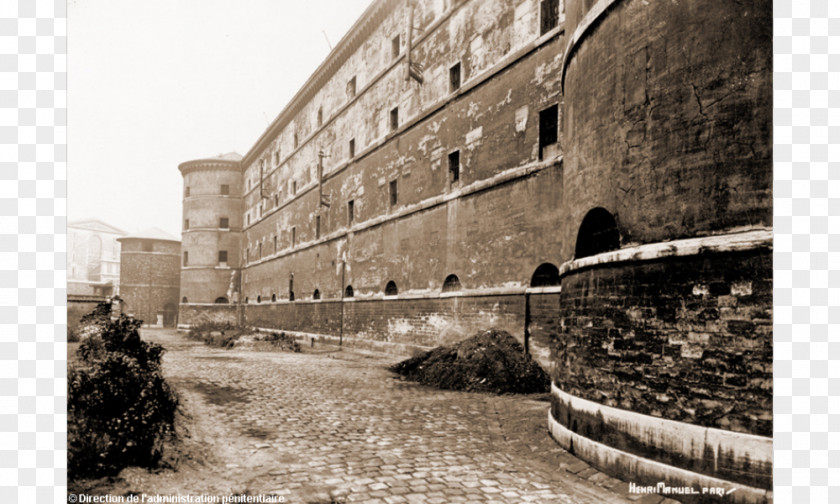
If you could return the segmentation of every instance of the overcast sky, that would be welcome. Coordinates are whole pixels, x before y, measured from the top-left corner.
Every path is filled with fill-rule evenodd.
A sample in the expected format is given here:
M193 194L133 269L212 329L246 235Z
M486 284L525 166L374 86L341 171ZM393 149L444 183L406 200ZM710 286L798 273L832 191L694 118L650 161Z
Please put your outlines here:
M327 40L334 46L373 0L68 0L68 221L95 217L130 233L155 226L180 238L182 180L176 166L183 161L234 151L244 155L330 51Z

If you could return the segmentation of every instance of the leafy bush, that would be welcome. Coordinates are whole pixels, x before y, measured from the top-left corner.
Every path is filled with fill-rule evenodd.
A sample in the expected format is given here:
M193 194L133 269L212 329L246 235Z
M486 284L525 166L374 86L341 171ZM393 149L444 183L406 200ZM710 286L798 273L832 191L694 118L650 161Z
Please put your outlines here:
M98 304L92 311L82 316L78 324L68 329L68 342L78 342L102 331L105 326L110 322L111 308L111 304L107 302L103 302Z
M79 364L70 366L68 377L68 473L70 477L94 477L115 474L125 467L133 465L151 467L157 464L161 457L164 441L174 434L174 420L178 401L174 393L163 378L160 365L164 349L160 345L141 341L138 330L142 322L122 315L119 320L107 323L100 335L95 335L83 341L78 350Z

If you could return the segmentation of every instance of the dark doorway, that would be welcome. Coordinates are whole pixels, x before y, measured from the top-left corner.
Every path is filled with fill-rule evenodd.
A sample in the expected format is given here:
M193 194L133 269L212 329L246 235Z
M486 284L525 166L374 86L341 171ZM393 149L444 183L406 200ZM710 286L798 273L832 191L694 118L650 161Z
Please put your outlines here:
M616 221L612 214L604 208L598 207L589 211L584 218L579 229L576 245L575 254L575 258L580 258L595 255L604 252L620 248L620 240L619 233Z
M459 279L456 275L452 274L452 275L447 276L444 282L442 289L443 292L452 292L461 290L461 284Z
M533 273L530 283L530 287L539 287L556 286L560 285L560 279L558 267L550 263L543 263Z

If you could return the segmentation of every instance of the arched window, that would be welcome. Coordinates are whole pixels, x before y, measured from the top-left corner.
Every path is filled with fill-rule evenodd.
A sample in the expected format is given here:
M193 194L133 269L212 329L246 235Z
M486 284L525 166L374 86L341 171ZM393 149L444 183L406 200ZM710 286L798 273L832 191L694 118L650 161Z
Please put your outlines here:
M530 283L530 287L538 287L555 286L560 285L559 269L554 264L548 263L543 263L533 273Z
M447 276L443 284L442 291L445 292L452 292L461 290L461 284L459 279L456 275L452 274Z
M318 289L316 289L313 294L313 299L315 300L319 300L321 297L320 293Z
M398 289L396 283L393 281L389 281L386 286L385 289L385 295L388 296L396 296L398 293Z
M181 303L186 304L188 303L188 299L185 295L184 297L182 297Z
M272 302L276 302L276 294L272 294L271 299Z
M575 253L575 258L580 258L595 255L604 252L618 249L620 245L619 233L616 221L612 214L604 208L598 207L589 211L584 218L580 226L577 239Z
M213 302L216 304L228 304L228 302L227 298L223 297L219 297Z
M249 302L249 298L247 297L245 297L245 304L248 304Z
M345 297L353 297L354 295L354 291L352 286L350 285L348 285L345 290Z
M257 303L261 303L261 295L258 295L257 299Z

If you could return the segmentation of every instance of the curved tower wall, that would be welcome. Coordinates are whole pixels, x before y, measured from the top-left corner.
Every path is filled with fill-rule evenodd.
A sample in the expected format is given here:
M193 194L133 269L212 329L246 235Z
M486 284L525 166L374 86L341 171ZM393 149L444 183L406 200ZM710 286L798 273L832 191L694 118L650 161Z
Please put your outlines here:
M196 311L189 306L217 304L221 320L236 321L229 316L236 311L230 307L239 300L240 237L242 230L242 211L241 206L242 178L238 161L218 159L188 161L178 166L184 179L181 261L181 323L189 323ZM220 256L220 252L226 253L227 260Z
M742 486L733 497L742 502L761 502L772 488L772 192L772 106L772 6L769 1L733 2L649 2L642 0L572 0L567 3L567 43L562 66L565 234L563 256L575 258L563 270L553 374L552 431L559 442L600 467L647 484L665 480L681 487L688 481L704 486L718 480ZM584 232L583 220L594 208L605 209L613 217L612 230L605 229ZM608 234L616 239L611 251L597 250ZM595 255L582 258L580 251L594 249Z

